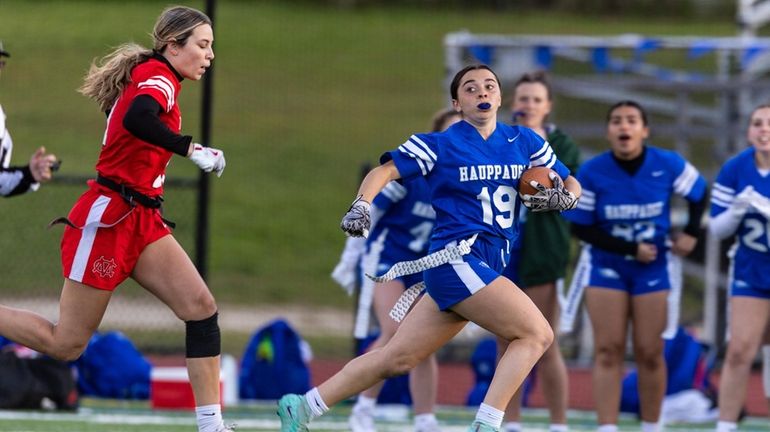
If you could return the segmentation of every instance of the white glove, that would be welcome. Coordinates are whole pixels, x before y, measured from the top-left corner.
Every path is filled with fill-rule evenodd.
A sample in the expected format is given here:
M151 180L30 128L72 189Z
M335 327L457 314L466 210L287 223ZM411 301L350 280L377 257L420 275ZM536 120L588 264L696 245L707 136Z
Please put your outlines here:
M766 218L770 220L770 199L759 193L755 191L754 192L751 205L755 210ZM768 386L768 390L770 390L770 386Z
M751 202L755 192L753 186L748 186L735 196L733 201L728 210L733 217L738 220L742 219L747 212L752 206Z
M348 237L346 241L345 247L341 255L339 263L335 267L331 275L332 279L344 289L350 297L352 296L358 284L360 274L358 265L366 248L366 239L361 237Z
M565 187L562 179L557 173L553 172L549 174L554 187L548 188L535 181L531 181L531 185L538 190L534 195L524 194L520 195L523 204L533 212L556 211L562 211L574 209L577 205L578 201L577 197Z
M215 148L207 147L197 143L193 143L193 150L189 157L189 159L205 172L209 172L214 171L219 178L221 176L226 164L223 151Z
M350 263L340 261L335 267L331 274L331 278L344 289L348 296L352 296L355 291L357 284L357 270L358 268L355 264L351 266Z
M340 226L343 231L350 236L355 237L368 237L369 231L371 225L370 212L370 203L364 200L360 194L353 202L341 222Z

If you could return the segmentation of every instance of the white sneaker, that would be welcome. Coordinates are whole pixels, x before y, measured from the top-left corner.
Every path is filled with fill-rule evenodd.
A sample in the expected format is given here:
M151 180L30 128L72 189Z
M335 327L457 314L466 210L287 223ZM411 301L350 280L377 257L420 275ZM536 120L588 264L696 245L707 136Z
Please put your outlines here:
M362 407L355 405L349 418L348 422L352 432L376 432L374 420L374 408Z
M418 426L416 424L415 428L415 432L441 432L441 430L437 421L432 421L434 422L426 422Z

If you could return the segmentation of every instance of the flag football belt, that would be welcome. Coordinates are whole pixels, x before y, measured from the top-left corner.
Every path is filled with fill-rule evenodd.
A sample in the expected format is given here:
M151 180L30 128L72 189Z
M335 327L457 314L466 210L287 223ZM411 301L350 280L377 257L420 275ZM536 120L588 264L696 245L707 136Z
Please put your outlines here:
M121 197L133 208L137 203L145 207L153 209L160 209L162 215L162 207L163 199L161 195L156 198L153 198L141 193L101 175L97 175L96 182L101 185L106 187L120 194ZM176 225L175 223L166 219L161 217L164 223L173 229Z
M397 263L381 276L376 277L366 274L366 276L375 282L385 282L390 281L402 276L418 273L459 259L471 252L471 247L479 234L474 234L470 239L460 241L457 245L451 244L440 250L419 259L410 261L404 261ZM415 301L425 288L425 282L420 282L406 289L391 310L389 316L397 322L401 322Z
M136 203L148 208L156 209L162 207L163 198L159 196L158 198L152 198L134 190L122 184L116 182L106 177L98 175L96 179L97 183L110 189L120 194L123 199L132 206Z
M152 198L103 176L97 176L96 182L101 185L120 194L121 198L129 204L129 210L115 222L108 224L98 222L99 228L110 228L118 224L132 212L137 203L145 207L153 209L158 209L162 212L162 197ZM86 226L77 226L66 217L58 217L49 223L49 228L57 224L62 223L81 231ZM173 222L166 219L161 216L161 220L167 225L173 229L177 225Z

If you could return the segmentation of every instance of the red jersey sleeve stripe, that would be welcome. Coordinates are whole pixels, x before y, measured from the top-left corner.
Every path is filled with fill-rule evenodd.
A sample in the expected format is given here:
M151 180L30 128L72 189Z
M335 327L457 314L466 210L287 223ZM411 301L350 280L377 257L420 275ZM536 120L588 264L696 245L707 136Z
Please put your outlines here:
M161 91L165 97L166 107L167 112L173 108L175 100L175 88L168 78L160 75L156 75L138 84L138 89L147 89L149 88Z

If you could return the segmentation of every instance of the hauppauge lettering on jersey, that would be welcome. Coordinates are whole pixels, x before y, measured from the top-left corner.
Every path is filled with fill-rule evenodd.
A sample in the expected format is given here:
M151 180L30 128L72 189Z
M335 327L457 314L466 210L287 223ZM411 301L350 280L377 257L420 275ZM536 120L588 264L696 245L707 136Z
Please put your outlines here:
M483 165L478 165L462 166L458 167L459 173L459 182L493 180L501 180L518 179L528 166L519 164L487 164Z
M642 204L630 204L608 205L603 205L604 214L606 219L610 220L625 219L623 220L634 219L643 219L656 217L662 214L665 204L662 200L657 202Z

